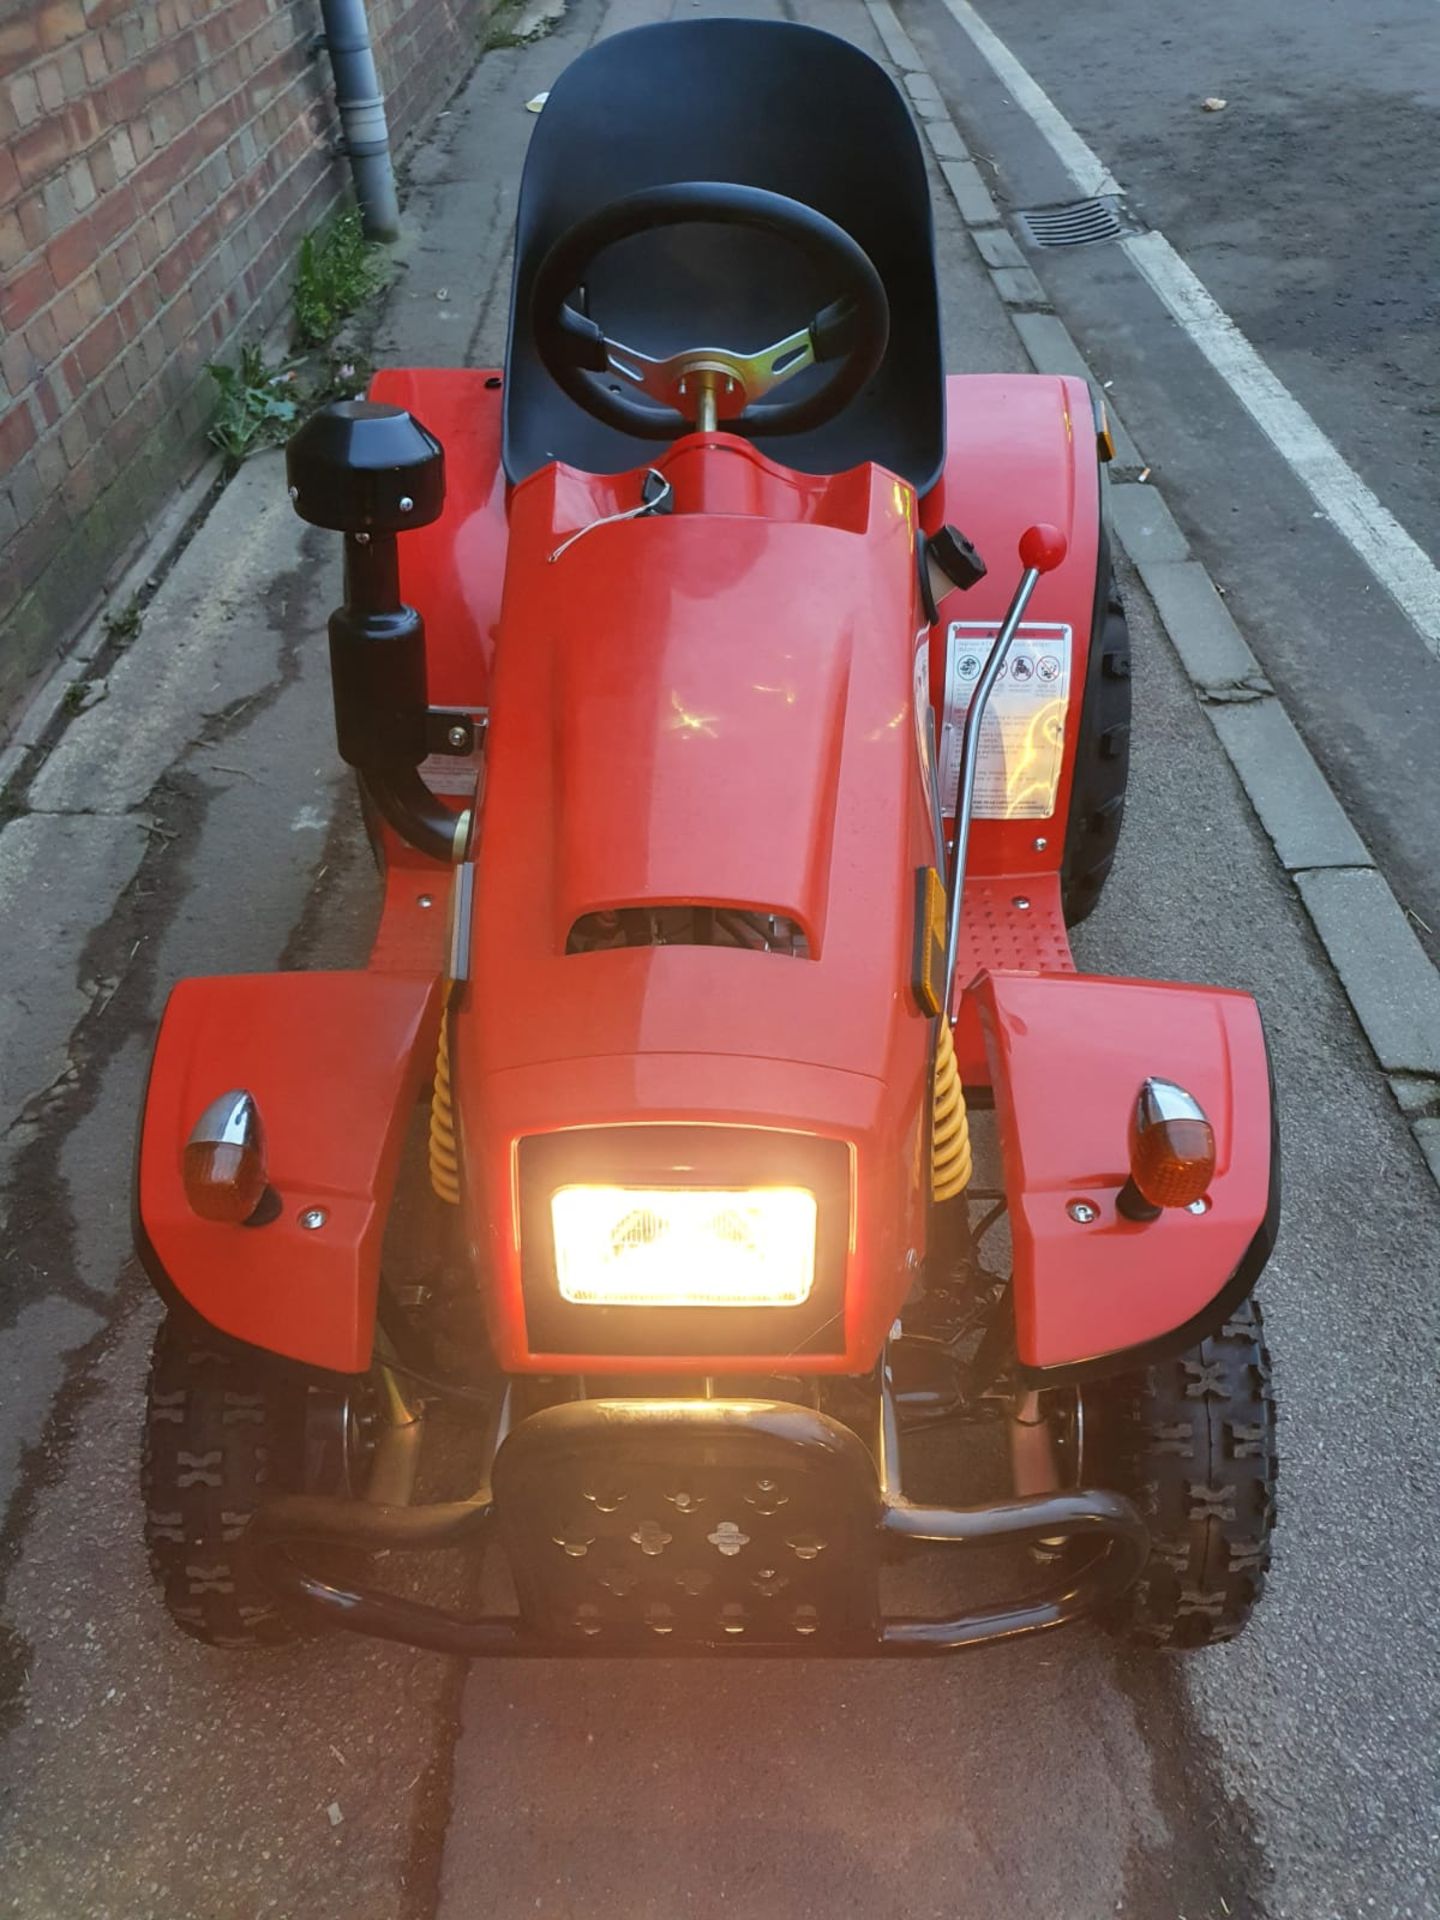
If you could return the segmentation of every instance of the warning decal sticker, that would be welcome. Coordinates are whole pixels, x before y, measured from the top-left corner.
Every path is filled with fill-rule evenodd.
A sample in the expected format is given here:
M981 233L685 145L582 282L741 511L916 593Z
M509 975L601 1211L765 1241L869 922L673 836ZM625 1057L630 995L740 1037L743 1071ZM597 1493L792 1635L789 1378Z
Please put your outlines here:
M1039 820L1054 813L1063 757L1065 719L1069 693L1072 630L1067 624L1021 623L991 693L981 732L975 787L975 819ZM946 815L954 816L957 800L963 727L970 700L999 629L995 623L952 622L948 630L945 707L941 743L941 791Z

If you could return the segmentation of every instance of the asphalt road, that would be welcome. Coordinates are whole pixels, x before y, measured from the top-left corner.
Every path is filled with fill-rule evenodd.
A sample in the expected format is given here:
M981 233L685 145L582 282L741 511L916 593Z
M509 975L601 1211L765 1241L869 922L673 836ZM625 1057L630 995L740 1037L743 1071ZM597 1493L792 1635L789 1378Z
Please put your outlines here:
M1440 329L1440 10L1432 0L1227 0L1160 10L1142 0L1056 7L1047 0L979 0L978 13L1114 175L1138 224L1161 231L1350 466L1435 564L1440 564L1440 424L1435 345ZM1270 442L1180 330L1122 250L1110 244L1036 253L1032 264L1100 379L1111 381L1124 419L1286 705L1430 948L1440 958L1440 759L1434 746L1440 660L1377 583ZM941 0L902 0L898 8L1005 212L1075 199L1076 189L1033 124Z
M98 704L69 723L0 843L11 1018L0 1024L5 1221L0 1365L0 1498L6 1499L0 1909L35 1920L64 1916L453 1920L466 1916L1000 1920L1019 1913L1199 1920L1415 1920L1440 1913L1438 1447L1433 1416L1440 1203L1334 979L1136 580L1125 571L1136 642L1136 762L1122 854L1105 900L1077 944L1088 969L1237 983L1260 996L1275 1053L1288 1165L1283 1241L1263 1286L1282 1408L1283 1508L1271 1594L1249 1638L1182 1664L1134 1654L1088 1629L939 1665L487 1665L465 1674L429 1656L339 1640L252 1660L203 1652L172 1633L146 1583L135 1480L144 1356L157 1310L126 1256L130 1140L149 1036L169 982L187 972L356 962L374 909L367 860L332 750L321 631L335 593L334 554L289 515L273 456L244 470L165 584ZM501 350L516 176L531 123L522 108L596 32L675 11L666 0L580 0L546 42L490 56L410 168L412 240L379 327L379 351L399 361L492 364ZM1181 349L1152 313L1116 329L1099 364L1142 447L1162 432L1186 502L1184 453L1225 400L1166 382ZM952 365L1022 368L1019 344L947 199L937 200ZM1244 532L1207 552L1258 652L1269 632L1240 588L1248 567L1291 579L1302 534L1246 507ZM902 12L982 152L986 89L937 0L914 0ZM860 0L786 6L881 51ZM1007 33L1027 10L986 0L982 11ZM1186 514L1197 540L1207 493Z

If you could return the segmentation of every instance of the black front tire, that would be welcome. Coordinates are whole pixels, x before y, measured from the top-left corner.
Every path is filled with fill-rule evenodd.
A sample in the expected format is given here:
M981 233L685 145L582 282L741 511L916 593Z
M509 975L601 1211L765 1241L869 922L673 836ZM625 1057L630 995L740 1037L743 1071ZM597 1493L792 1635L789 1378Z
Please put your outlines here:
M1085 920L1097 905L1114 861L1123 819L1129 772L1131 712L1131 645L1128 624L1113 574L1107 539L1101 545L1093 632L1082 709L1061 876L1063 910L1066 924L1073 927Z
M145 1513L144 1534L151 1570L173 1622L187 1635L219 1649L253 1649L285 1645L299 1636L257 1573L244 1539L249 1523L265 1496L299 1487L303 1456L302 1412L297 1403L304 1391L256 1355L167 1315L157 1330L148 1385L141 1477Z
M1085 1392L1087 1480L1132 1497L1151 1530L1151 1555L1136 1584L1118 1603L1111 1623L1147 1645L1188 1650L1230 1641L1244 1628L1263 1592L1276 1510L1276 1419L1269 1358L1258 1302L1246 1300L1218 1332L1184 1355Z

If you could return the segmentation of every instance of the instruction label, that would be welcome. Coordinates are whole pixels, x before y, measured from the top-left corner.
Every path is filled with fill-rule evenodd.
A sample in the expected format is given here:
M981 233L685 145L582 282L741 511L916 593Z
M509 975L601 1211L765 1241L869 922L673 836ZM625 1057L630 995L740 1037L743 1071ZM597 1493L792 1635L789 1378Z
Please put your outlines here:
M1065 720L1069 697L1072 629L1066 624L1021 623L991 693L981 731L975 787L974 818L1020 820L1047 818L1054 813L1063 759ZM996 623L952 622L948 629L945 702L940 759L941 791L945 814L953 817L957 803L963 728L970 701L1000 627Z

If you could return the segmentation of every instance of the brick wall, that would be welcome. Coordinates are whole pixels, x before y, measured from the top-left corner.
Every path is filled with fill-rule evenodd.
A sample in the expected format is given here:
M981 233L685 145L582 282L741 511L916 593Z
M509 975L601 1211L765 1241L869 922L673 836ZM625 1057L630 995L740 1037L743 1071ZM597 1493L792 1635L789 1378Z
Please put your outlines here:
M0 736L22 690L44 670L125 556L143 541L147 515L199 467L213 394L203 364L266 329L286 307L299 239L345 191L349 170L330 153L337 132L327 59L306 53L320 23L317 0L0 0ZM371 0L371 23L396 146L412 133L472 63L492 0Z

